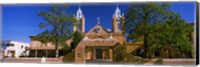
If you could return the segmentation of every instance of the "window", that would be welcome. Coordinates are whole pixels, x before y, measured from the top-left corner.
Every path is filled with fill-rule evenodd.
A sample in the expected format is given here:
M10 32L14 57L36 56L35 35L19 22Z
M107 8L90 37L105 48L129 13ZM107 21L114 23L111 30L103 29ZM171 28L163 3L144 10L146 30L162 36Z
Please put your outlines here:
M6 46L8 47L13 46L15 45L11 43L7 43Z
M23 48L23 46L20 47Z
M14 44L10 44L10 46L14 46Z
M8 43L5 45L8 47L11 45Z

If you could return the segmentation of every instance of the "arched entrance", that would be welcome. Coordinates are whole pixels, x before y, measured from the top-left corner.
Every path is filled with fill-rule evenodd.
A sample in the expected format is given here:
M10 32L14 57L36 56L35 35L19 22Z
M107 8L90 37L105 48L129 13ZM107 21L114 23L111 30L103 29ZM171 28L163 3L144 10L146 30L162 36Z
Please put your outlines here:
M95 62L102 63L111 62L113 58L112 57L113 53L112 48L111 46L86 46L85 51L85 59L86 63L97 63Z
M75 63L91 63L87 61L92 61L93 64L93 62L96 63L103 63L112 62L113 60L113 48L112 48L116 43L117 45L117 41L112 39L83 39L78 45L75 50Z

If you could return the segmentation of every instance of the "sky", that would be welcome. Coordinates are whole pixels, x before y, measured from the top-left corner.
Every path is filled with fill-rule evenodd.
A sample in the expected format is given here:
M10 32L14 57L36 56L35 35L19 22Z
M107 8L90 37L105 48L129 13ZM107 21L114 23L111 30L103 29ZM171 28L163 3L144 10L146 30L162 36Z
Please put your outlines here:
M45 29L39 29L38 25L39 25L40 22L44 22L45 21L42 17L38 16L37 15L38 12L43 11L47 11L49 8L50 4L19 4L15 5L2 5L2 24L2 40L12 40L29 43L30 41L29 35L30 36L35 36L44 30ZM112 17L114 12L116 8L116 4L114 3L109 3L105 4L99 3L95 3L91 4L82 4L81 3L81 8L85 17L86 32L87 31L89 30L97 24L97 17L100 17L100 24L107 29L112 29L112 24L111 26L112 21ZM195 2L173 2L175 3L171 3L171 7L170 9L180 14L182 18L188 22L196 22L194 21L195 17ZM77 9L78 11L78 7L80 4L71 4L67 10L66 12L69 14L74 14L75 16ZM118 3L118 5L122 13L125 13L128 8L130 7L130 3Z

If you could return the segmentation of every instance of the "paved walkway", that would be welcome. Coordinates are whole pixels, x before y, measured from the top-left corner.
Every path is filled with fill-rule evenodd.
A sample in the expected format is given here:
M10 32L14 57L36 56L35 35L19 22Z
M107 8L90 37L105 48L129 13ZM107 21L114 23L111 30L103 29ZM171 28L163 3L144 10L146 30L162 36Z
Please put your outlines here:
M163 59L163 63L161 64L166 65L195 65L195 59L182 59L176 58L178 59L173 58L175 59ZM148 65L152 65L159 59L151 59L144 64Z
M104 64L111 64L113 62L109 60L86 60L86 63L95 63L99 64L97 63Z
M147 65L152 65L159 59L152 59L148 61L144 64Z
M178 58L174 59L163 59L163 64L168 65L195 65L196 60L194 59L181 59Z
M42 58L4 58L6 59L2 59L4 60L0 62L1 64L1 62L4 63L42 63ZM45 58L45 60L46 62L44 63L62 63L62 60L61 59L53 58Z

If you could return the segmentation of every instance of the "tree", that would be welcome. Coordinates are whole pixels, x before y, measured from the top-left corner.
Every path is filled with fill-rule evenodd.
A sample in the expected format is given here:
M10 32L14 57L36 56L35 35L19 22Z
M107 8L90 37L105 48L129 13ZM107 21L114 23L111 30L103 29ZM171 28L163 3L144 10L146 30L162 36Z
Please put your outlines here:
M165 58L176 57L191 57L192 47L192 42L190 40L190 35L193 31L192 26L191 26L182 19L179 14L171 12L173 13L169 17L165 23L157 23L153 25L151 25L151 33L150 31L148 39L149 43L149 50L152 52L154 52L158 50L161 50L161 57Z
M168 39L168 44L170 44L175 50L176 48L176 51L180 53L181 56L179 57L191 57L192 53L191 55L192 47L192 41L190 41L190 35L193 31L192 25L191 27L190 24L186 23L180 16L181 15L173 13L173 15L168 19L170 20L166 21L166 25L169 25L171 29L171 30L168 31L172 32L168 34L173 36L170 37L172 38L168 38L169 40Z
M71 43L71 48L74 49L75 49L78 44L83 38L83 36L81 32L77 31L75 31L72 38L73 40L72 45Z
M48 11L42 11L37 14L42 17L46 20L46 22L42 22L39 24L39 28L43 29L47 29L46 30L39 34L37 35L41 38L38 39L43 43L52 42L54 45L55 43L56 56L58 59L59 52L58 45L65 45L66 47L66 40L69 39L72 34L72 29L73 23L75 20L73 16L65 13L65 12L67 8L66 6L60 5L54 5L53 7L52 5Z
M125 15L126 20L125 21L125 30L128 34L128 40L135 41L136 41L141 37L143 37L144 41L144 56L142 57L147 57L148 40L149 32L150 32L149 29L151 24L158 22L165 22L168 15L167 15L169 11L170 4L156 3L141 3L135 4L135 3L131 5L131 6L127 11Z

